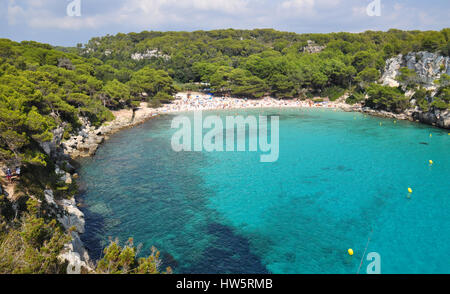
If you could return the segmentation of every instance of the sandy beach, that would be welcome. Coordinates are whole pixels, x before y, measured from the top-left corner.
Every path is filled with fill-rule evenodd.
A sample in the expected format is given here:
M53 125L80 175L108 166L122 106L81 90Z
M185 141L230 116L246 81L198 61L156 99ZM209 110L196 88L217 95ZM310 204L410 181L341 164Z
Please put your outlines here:
M177 98L170 104L163 105L162 107L152 110L158 114L169 113L190 111L211 110L234 109L259 108L291 108L295 107L304 108L323 108L346 109L348 110L360 108L360 105L351 106L342 101L326 102L315 103L311 100L287 99L280 100L269 97L265 97L261 99L247 99L227 97L216 97L200 93L190 93L190 94L183 92L176 95Z
M270 97L265 97L261 99L248 99L228 97L217 97L197 92L180 92L175 95L176 99L169 104L165 104L158 108L150 108L146 102L142 102L140 106L134 113L129 109L124 109L113 112L115 121L105 124L115 130L136 125L144 122L158 115L192 111L239 109L272 108L314 108L341 109L347 111L361 111L362 108L360 104L350 105L345 103L343 99L335 101L326 101L318 103L309 99L305 100L293 99L285 99L281 100Z

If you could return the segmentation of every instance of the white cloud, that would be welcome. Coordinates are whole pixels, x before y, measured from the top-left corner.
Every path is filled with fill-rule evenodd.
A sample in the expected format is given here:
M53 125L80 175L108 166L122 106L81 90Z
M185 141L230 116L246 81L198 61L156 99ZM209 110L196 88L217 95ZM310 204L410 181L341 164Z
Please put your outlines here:
M7 14L8 24L10 25L14 25L16 24L18 19L25 14L24 10L19 6L17 6L14 0L10 0L8 4L7 10Z
M282 16L286 18L290 18L297 17L307 18L312 17L315 13L314 6L315 8L315 0L288 0L283 2L277 7L276 12L278 16Z
M249 1L250 0L126 0L121 9L131 11L141 11L146 13L150 13L153 11L168 8L176 10L183 9L191 9L203 11L216 11L228 13L235 13L245 9Z
M235 13L239 13L245 11L248 4L248 0L213 0L215 1L207 0L186 0L182 1L176 0L172 0L173 4L177 4L185 7L186 8L192 7L192 8L201 10L206 11L216 11L235 14Z
M28 21L28 25L33 28L53 28L70 30L74 30L86 28L91 28L93 29L99 27L99 19L95 17L82 18L78 18L72 17L66 16L68 17L55 17L42 19L40 18L32 18Z
M84 0L81 0L82 13L82 17L70 17L65 15L65 7L58 4L61 9L55 11L56 0L24 0L19 3L14 0L9 0L8 11L8 24L13 25L26 22L31 28L46 28L69 29L75 30L86 28L98 28L108 26L114 24L120 24L144 26L148 26L175 22L180 23L184 21L188 22L201 16L205 20L208 15L214 13L214 18L219 14L223 16L229 15L232 16L242 15L249 12L247 6L250 0L129 0L121 1L120 4L113 8L114 3L107 4L104 12L92 15L85 9ZM71 2L63 3L65 6Z
M317 16L325 11L329 11L331 9L335 9L340 3L341 5L341 0L286 0L281 3L278 8L278 12L287 16L299 16L312 18ZM341 7L345 9L345 5Z
M366 17L367 15L367 7L365 6L355 6L353 7L352 8L352 15L355 17L363 16Z
M281 2L281 7L284 9L291 9L300 10L307 9L311 9L313 8L315 4L315 0L289 0L282 3Z
M44 6L46 1L44 0L29 0L28 2L30 6L35 7L40 7Z

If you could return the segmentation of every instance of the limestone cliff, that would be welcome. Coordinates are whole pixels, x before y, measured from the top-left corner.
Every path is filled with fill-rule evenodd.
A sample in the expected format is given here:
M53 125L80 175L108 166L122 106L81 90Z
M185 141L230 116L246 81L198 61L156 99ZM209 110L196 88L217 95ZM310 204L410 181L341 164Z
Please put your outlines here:
M435 53L423 52L411 52L406 55L401 55L391 58L386 61L385 69L381 79L379 82L384 85L395 87L403 86L395 79L399 76L401 67L406 67L412 70L414 70L417 76L417 82L426 89L432 91L432 95L429 98L430 102L434 99L433 97L436 93L437 87L434 81L438 80L444 74L450 75L450 57L446 57ZM418 121L443 128L450 129L450 111L431 108L429 111L425 112L419 109L419 107L414 107L416 108L407 110L411 118ZM411 97L413 93L409 92L406 96ZM412 105L415 106L414 100L412 100Z
M401 54L395 57L388 59L386 62L385 70L380 82L384 85L388 85L392 87L397 87L401 84L395 79L398 77L400 68L405 67L415 71L417 75L418 81L421 84L426 88L430 90L436 89L434 81L439 79L443 73L450 75L450 57L445 57L436 53L432 53L423 51L421 52L411 52L406 55Z

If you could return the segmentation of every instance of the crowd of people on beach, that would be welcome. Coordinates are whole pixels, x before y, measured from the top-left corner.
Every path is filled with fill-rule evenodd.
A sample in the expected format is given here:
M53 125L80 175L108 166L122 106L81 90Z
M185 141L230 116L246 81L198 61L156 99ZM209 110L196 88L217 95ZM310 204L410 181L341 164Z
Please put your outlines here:
M339 108L347 106L343 102L323 101L318 102L310 99L305 100L295 99L276 99L271 97L267 97L260 99L248 99L244 98L218 97L211 95L200 93L178 93L175 100L170 104L164 105L158 109L158 112L163 113L180 112L198 110L209 110L232 109L257 108L279 108L283 107L290 108L294 107L311 108Z

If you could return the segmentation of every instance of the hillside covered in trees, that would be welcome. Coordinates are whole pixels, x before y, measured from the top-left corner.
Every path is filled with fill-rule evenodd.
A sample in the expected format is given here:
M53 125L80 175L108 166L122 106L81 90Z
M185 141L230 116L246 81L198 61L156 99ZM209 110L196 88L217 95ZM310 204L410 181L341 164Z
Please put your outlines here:
M56 129L62 129L65 140L76 133L85 118L95 127L113 119L112 110L135 107L142 101L150 102L150 107L169 102L177 90L205 88L214 93L250 98L258 98L268 94L280 98L306 98L316 96L326 96L333 100L347 93L349 103L364 101L370 107L392 111L401 111L408 107L409 99L404 96L405 90L412 89L419 106L426 111L430 108L448 109L450 101L449 78L445 73L437 84L434 102L429 101L430 92L420 87L413 71L403 68L399 80L403 87L393 88L376 84L382 75L387 59L402 53L425 51L450 56L450 29L429 32L391 30L387 32L312 34L295 34L266 29L249 31L229 30L186 32L141 32L94 38L88 44L70 48L55 47L30 41L19 43L0 38L0 168L22 166L22 174L15 185L14 200L0 190L0 273L57 273L65 271L57 257L70 237L55 220L45 200L44 190L50 188L55 192L55 198L62 199L73 196L77 191L76 181L69 184L61 181L55 173L55 159L44 151L43 144L52 140ZM99 263L101 272L119 272L121 268L138 272L156 272L157 268L143 260L136 260L131 246L123 248L114 243L105 254L109 261ZM129 257L125 266L117 264L122 251ZM0 185L4 188L8 183L1 178ZM155 262L153 257L147 261Z
M229 93L235 96L258 98L266 94L281 98L327 96L333 100L339 97L346 91L354 93L353 100L360 100L372 83L378 81L383 72L386 60L396 55L422 51L435 52L446 56L450 55L450 28L439 31L410 31L390 30L386 32L369 31L362 33L300 34L281 32L268 29L249 31L248 30L231 30L184 32L148 32L121 34L92 39L84 46L79 44L77 48L69 50L85 57L101 59L104 64L98 68L98 78L109 80L116 79L123 83L128 82L132 72L148 66L166 71L178 84L207 83L214 93ZM391 95L389 99L397 99L396 95ZM390 105L385 105L387 110L391 110ZM449 102L447 96L445 102Z

